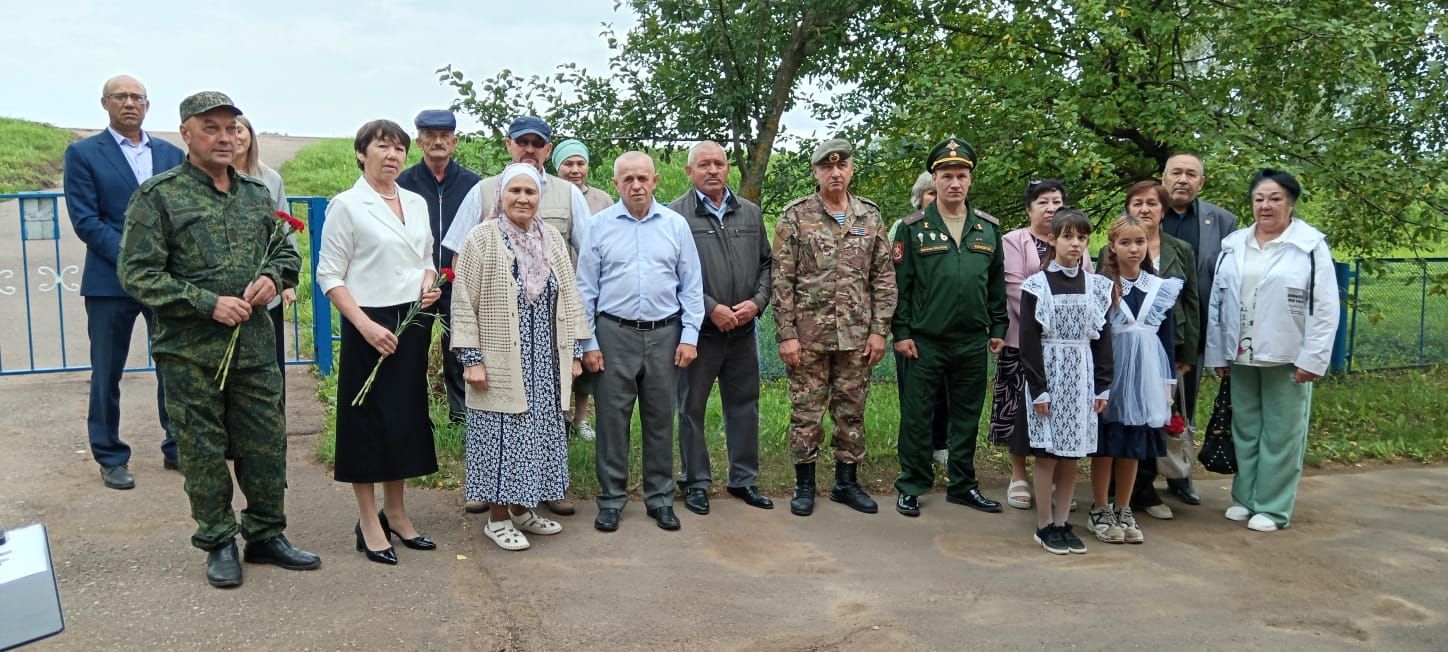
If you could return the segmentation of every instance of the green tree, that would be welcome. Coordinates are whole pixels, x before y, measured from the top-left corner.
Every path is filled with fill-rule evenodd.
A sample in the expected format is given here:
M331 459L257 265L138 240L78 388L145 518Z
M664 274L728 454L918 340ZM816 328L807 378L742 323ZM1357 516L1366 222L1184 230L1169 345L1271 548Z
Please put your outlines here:
M809 81L825 89L832 86L845 60L842 54L880 11L876 4L851 0L825 3L802 0L714 0L704 3L681 0L635 0L615 2L615 10L627 7L638 23L621 37L607 24L602 35L617 52L611 59L607 76L596 76L570 62L560 65L554 75L523 78L506 69L479 83L449 66L438 71L442 82L455 86L460 96L453 107L476 116L494 136L499 136L510 118L524 112L541 115L567 133L589 142L603 153L617 148L675 144L713 138L728 147L741 176L739 194L758 202L765 193L768 165L780 142L782 115L798 103L801 86ZM799 174L792 171L768 185L782 193L797 186Z
M975 143L982 159L972 195L975 202L1020 220L1020 193L1028 179L1048 175L1066 180L1075 201L1102 218L1120 212L1121 189L1136 179L1156 176L1173 150L1197 151L1207 160L1207 197L1246 217L1245 184L1256 167L1281 167L1298 175L1307 190L1299 209L1327 232L1338 251L1370 254L1397 247L1441 241L1445 230L1444 149L1448 128L1448 78L1445 74L1444 1L1380 0L1370 3L1305 0L1244 3L1198 0L1072 0L975 3L939 0L892 4L874 21L878 36L839 73L854 89L815 111L885 156L897 172L872 176L881 194L904 196L929 143L951 134Z

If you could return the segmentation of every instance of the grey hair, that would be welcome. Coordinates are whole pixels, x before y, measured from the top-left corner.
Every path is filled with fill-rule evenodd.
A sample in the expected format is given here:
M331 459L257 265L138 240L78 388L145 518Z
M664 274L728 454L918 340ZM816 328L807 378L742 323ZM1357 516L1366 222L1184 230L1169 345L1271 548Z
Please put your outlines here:
M933 175L929 172L922 172L917 178L911 189L911 204L918 210L923 209L923 201L924 193L933 187Z
M711 140L703 140L692 146L689 150L686 162L688 166L693 166L697 161L698 151L715 148L726 154L727 161L727 153L719 143Z
M618 177L621 165L630 162L637 160L647 160L650 164L650 168L657 172L657 168L654 166L652 157L645 153L640 151L631 151L621 154L615 161L613 167L613 174L614 178Z

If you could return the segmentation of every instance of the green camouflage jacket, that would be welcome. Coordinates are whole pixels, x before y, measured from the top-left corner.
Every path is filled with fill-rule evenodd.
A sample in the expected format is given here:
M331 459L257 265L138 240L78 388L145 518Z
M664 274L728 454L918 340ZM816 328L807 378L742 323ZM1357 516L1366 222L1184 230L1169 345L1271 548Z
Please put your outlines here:
M230 192L220 192L206 173L187 160L177 167L149 178L133 195L127 208L117 267L121 287L157 316L152 354L174 356L194 363L219 364L233 330L211 318L219 296L241 296L259 268L282 289L296 286L299 272L300 256L276 227L275 204L263 182L230 169ZM263 306L254 306L250 319L242 324L234 364L238 369L275 363L275 338L270 316Z

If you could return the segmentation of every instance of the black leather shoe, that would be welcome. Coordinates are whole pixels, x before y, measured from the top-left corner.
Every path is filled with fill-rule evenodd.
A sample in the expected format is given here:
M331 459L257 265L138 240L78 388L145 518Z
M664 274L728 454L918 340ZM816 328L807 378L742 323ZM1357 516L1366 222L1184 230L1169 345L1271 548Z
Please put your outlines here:
M857 464L837 463L835 468L836 472L836 483L829 493L829 497L831 501L842 503L860 512L873 514L878 512L878 505L863 489L857 482Z
M692 512L701 515L705 515L709 513L710 509L707 490L702 488L691 488L686 490L684 500L685 507Z
M166 457L163 456L163 470L179 471L180 470L178 458Z
M793 496L790 502L790 510L792 514L799 516L808 516L812 513L815 502L816 487L814 463L795 464L796 482Z
M951 495L947 495L947 501L956 504L964 505L988 513L998 513L1002 511L1001 504L988 498L977 489L970 489L964 497Z
M772 509L773 505L772 500L760 493L756 485L751 485L743 487L728 487L726 492L751 506L764 509Z
M896 510L903 515L910 517L919 517L920 511L917 496L902 493L897 496Z
M264 564L273 564L289 570L311 570L320 567L321 563L319 556L310 552L293 547L283 534L260 542L247 542L242 559L248 563Z
M616 508L600 508L595 520L594 525L595 529L605 532L612 532L617 530L619 526L620 514L620 510Z
M363 552L369 561L391 565L396 565L398 562L395 552L395 548L391 546L379 551L373 551L367 546L359 521L354 529L356 540L356 551Z
M241 564L238 559L238 552L234 539L213 549L208 552L206 571L207 580L212 586L220 588L229 588L241 585L243 580Z
M106 487L113 489L124 490L128 490L135 487L135 481L133 476L129 471L126 465L119 465L108 467L101 467L100 474Z
M674 512L672 507L668 506L653 508L647 511L648 516L656 520L659 527L666 530L678 530L681 526L680 522Z
M1192 485L1190 479L1174 480L1167 480L1167 489L1169 493L1187 505L1199 505L1201 501L1200 497Z
M437 545L419 533L416 537L409 539L404 538L399 534L391 529L384 512L380 510L378 515L380 524L389 541L392 536L396 536L401 543L406 547L416 550L435 550Z

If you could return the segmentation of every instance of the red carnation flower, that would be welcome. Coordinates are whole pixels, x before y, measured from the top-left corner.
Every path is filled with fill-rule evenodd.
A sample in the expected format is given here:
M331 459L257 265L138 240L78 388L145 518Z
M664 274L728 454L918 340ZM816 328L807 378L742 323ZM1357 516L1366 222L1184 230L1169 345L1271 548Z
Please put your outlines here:
M276 217L283 221L295 232L301 232L305 231L306 225L303 221L283 211L276 211L275 213Z
M1165 429L1166 433L1176 435L1183 433L1186 428L1186 423L1184 417L1178 414L1173 414Z
M440 277L445 278L447 282L451 282L455 281L456 275L454 271L451 267L443 267L440 271Z

